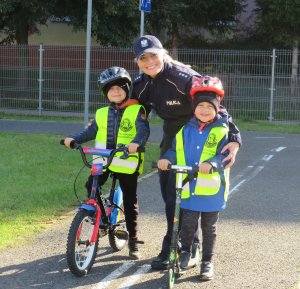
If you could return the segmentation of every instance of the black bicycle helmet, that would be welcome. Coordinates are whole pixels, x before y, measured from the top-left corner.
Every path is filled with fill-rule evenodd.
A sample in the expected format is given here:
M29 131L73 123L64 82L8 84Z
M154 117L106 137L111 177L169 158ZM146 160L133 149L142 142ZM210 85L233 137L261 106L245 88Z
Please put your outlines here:
M121 67L114 66L109 68L108 68L102 72L100 74L98 78L98 84L105 96L107 96L107 93L111 86L116 85L120 86L121 87L125 90L127 98L129 93L131 82L131 78L129 74L125 69Z

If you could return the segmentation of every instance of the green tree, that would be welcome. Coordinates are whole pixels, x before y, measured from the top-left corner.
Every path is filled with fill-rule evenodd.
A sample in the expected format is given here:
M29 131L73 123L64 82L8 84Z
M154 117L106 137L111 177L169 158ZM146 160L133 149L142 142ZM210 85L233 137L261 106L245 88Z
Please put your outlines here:
M283 48L289 48L293 47L299 43L300 35L300 0L256 0L257 9L255 10L256 14L256 32L263 36L265 40L275 46L279 46Z
M180 41L196 28L204 28L209 31L213 32L224 33L232 28L230 24L235 20L235 16L241 11L244 0L217 0L213 1L195 0L188 4L187 0L152 0L152 13L145 13L145 32L148 33L158 34L162 31L167 33L169 44L176 48ZM0 0L0 30L6 37L2 42L9 43L15 41L19 44L28 44L28 32L38 32L36 28L38 24L44 25L51 15L62 16L69 16L71 20L71 24L75 30L86 29L87 15L87 0L49 0L45 1L35 0ZM93 0L92 29L92 34L98 41L101 45L110 46L123 46L132 45L133 40L139 35L140 21L139 0Z
M293 56L291 72L292 75L291 80L291 94L295 96L298 94L297 87L298 56L299 52L298 50L300 38L300 0L256 0L257 7L256 11L257 15L256 17L257 33L262 36L262 38L275 46L286 48L293 48Z
M157 0L152 0L152 13L148 16L147 29L156 33L160 33L163 27L168 36L170 46L175 47L183 42L182 40L191 35L195 35L195 31L208 31L212 34L225 34L233 29L232 23L236 22L237 16L244 9L244 0L217 0L213 1L199 0L195 0L189 3L184 0L167 0L163 1Z
M49 0L45 1L35 0L0 0L0 30L4 36L4 39L0 42L5 43L11 43L15 41L19 44L28 44L28 35L30 31L39 32L35 29L37 24L46 24L47 19L53 14L60 10L56 7L63 7L62 5L58 6L59 0Z
M176 47L182 42L183 37L189 34L195 28L205 28L211 32L224 33L232 29L231 23L236 19L236 15L242 11L244 0L217 0L213 1L195 0L189 3L185 0L151 0L152 9L151 13L145 13L145 33L158 35L162 32L166 32L168 41L166 44ZM92 32L93 36L97 38L98 42L103 45L122 46L131 46L135 38L139 35L140 21L139 0L120 0L116 1L106 0L93 0L93 17ZM73 26L77 29L85 28L86 24L86 10L82 5L86 5L86 1L77 0L69 1L69 16L71 17Z
M140 21L139 14L139 0L120 0L116 1L106 0L93 0L92 5L92 34L102 46L123 46L132 45L132 41L139 34L139 25ZM87 0L84 1L80 0L68 0L66 4L68 8L68 16L70 16L73 26L75 30L85 29L87 21Z

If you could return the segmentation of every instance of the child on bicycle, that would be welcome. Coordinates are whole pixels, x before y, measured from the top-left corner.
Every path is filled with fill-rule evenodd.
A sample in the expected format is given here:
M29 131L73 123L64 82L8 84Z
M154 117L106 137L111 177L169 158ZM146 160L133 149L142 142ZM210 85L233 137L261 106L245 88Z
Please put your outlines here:
M109 176L110 172L114 172L119 180L120 186L123 192L123 196L124 210L127 230L129 234L129 239L128 243L129 251L129 256L136 260L140 258L138 247L138 212L137 189L137 183L138 175L142 172L143 164L143 153L137 152L138 148L144 148L150 134L150 130L144 107L139 105L137 101L129 99L129 94L131 83L131 78L128 72L124 68L118 67L110 67L102 72L98 79L98 83L101 88L103 93L110 103L109 106L101 108L96 111L95 119L82 131L71 135L65 139L64 143L68 148L74 139L79 144L95 139L95 143L96 148L111 149L115 149L118 144L123 144L128 145L128 150L130 154L135 154L139 157L131 158L131 162L126 160L114 159L112 163L103 175L99 175L99 185L103 185ZM92 185L92 175L90 175L86 184L88 194L90 194Z
M229 183L229 173L228 169L224 170L226 164L221 161L227 156L220 153L222 149L228 142L228 120L226 116L218 114L221 99L224 97L224 91L221 83L219 79L206 76L201 78L201 83L196 84L192 89L191 94L194 111L194 115L189 122L177 134L170 149L165 153L164 158L158 161L158 168L162 170L167 170L168 164L172 164L192 166L199 165L199 170L196 176L189 176L189 181L183 188L181 196L181 204L182 214L180 234L181 252L180 251L179 261L181 269L188 269L196 265L192 263L191 252L195 229L200 218L201 219L202 241L202 256L200 272L200 280L207 281L213 278L213 269L212 258L214 254L216 242L216 231L219 212L225 208Z

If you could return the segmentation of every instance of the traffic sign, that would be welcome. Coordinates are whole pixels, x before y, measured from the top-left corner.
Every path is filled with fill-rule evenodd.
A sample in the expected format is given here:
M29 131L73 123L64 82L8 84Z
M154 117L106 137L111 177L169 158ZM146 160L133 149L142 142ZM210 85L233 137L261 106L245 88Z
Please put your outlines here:
M151 12L151 0L140 0L140 10L146 12Z

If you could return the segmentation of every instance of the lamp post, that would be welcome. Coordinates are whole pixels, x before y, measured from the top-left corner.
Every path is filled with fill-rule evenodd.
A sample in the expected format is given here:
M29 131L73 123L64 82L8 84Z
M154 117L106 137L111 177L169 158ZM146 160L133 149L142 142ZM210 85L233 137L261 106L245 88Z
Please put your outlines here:
M85 93L84 112L84 123L85 127L88 123L89 111L89 92L90 72L90 58L91 38L91 30L92 10L92 0L88 0L87 19L87 23L86 42L86 62L85 81Z

